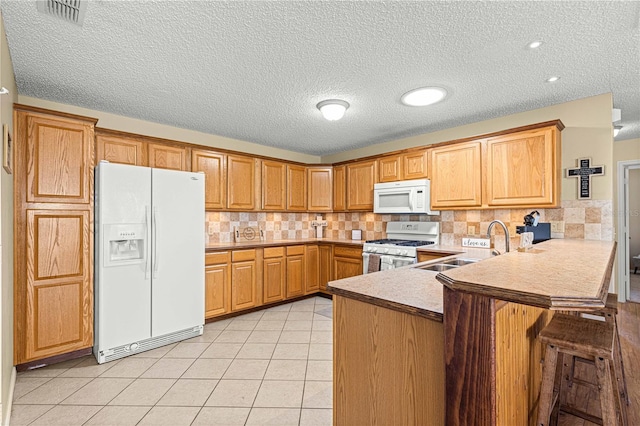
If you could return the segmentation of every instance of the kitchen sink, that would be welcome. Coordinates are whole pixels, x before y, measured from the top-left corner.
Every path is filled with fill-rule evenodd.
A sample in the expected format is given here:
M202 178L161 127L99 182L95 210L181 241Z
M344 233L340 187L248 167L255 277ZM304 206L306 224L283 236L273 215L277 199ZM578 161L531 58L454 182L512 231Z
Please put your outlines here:
M420 266L419 269L440 272L445 271L451 269L457 268L460 266L441 263L437 263L437 264L426 265L421 267Z
M442 264L460 266L469 265L467 264L475 263L479 261L479 259L472 259L458 258L454 258L456 259L452 259L445 261L441 262Z

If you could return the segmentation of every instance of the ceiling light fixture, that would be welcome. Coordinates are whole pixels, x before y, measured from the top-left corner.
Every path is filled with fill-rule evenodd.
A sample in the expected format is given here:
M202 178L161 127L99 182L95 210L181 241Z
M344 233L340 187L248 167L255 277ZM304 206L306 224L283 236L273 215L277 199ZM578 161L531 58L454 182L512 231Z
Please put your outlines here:
M620 131L623 127L623 126L618 125L613 127L613 136L614 138L618 135Z
M328 99L330 100L325 100L318 103L317 107L321 112L323 116L326 120L333 121L339 120L344 117L346 111L350 106L348 102L342 100L334 99Z
M544 42L542 41L536 40L538 41L534 41L528 44L527 47L530 49L535 49L540 47Z
M553 76L549 78L545 81L548 83L552 83L558 81L560 78L561 77Z
M402 95L401 100L402 103L409 106L425 106L437 103L445 98L448 92L444 88L438 87L425 87L412 90Z

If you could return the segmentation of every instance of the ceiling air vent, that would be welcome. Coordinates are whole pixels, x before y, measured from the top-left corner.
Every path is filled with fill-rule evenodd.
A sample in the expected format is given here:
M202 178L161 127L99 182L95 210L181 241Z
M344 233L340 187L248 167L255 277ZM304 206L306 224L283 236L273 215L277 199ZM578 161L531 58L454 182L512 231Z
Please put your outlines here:
M88 0L38 0L36 2L38 11L58 18L68 22L82 26Z

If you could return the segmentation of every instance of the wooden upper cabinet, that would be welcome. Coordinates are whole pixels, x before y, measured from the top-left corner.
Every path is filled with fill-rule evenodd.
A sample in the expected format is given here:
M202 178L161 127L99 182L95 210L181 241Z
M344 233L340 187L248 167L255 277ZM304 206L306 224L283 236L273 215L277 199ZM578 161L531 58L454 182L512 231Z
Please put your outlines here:
M227 207L231 209L242 210L255 210L255 204L256 164L257 159L241 156L227 155L227 168L228 174L227 179Z
M424 179L428 178L428 150L427 149L406 153L402 155L402 180Z
M196 172L203 172L205 175L205 209L222 209L226 208L227 173L226 158L225 154L202 150L193 149L191 155L191 171Z
M263 160L262 165L262 210L269 210L284 211L286 207L286 164L282 162Z
M20 171L26 174L27 184L27 194L26 201L30 203L76 203L85 204L89 203L92 196L91 189L91 184L93 173L93 145L94 133L93 124L88 123L77 120L45 116L21 111L17 111L17 118L18 124L16 132L26 132L26 169Z
M102 134L100 130L96 130L96 165L99 161L104 160L114 163L142 166L146 166L148 162L147 153L147 144L140 140L108 134Z
M560 135L556 126L549 127L486 139L486 204L490 206L556 206L558 202L559 189Z
M187 149L183 147L177 147L164 144L148 143L148 150L149 159L148 163L149 167L177 170L187 170Z
M303 211L307 210L307 174L306 167L302 166L287 164L286 168L287 172L287 210L292 211Z
M333 167L333 211L346 211L346 166L342 165Z
M398 154L399 155L393 155L382 157L377 160L378 164L377 165L379 173L378 182L388 182L397 181L402 179L402 156Z
M347 195L347 210L362 210L373 211L373 193L374 185L377 180L377 162L374 160L351 163L346 165Z
M307 210L314 212L331 211L332 207L333 179L333 171L332 167L309 167L307 170L307 188L308 186Z
M431 205L433 209L447 209L475 207L480 207L482 203L481 141L473 141L432 148L431 153Z

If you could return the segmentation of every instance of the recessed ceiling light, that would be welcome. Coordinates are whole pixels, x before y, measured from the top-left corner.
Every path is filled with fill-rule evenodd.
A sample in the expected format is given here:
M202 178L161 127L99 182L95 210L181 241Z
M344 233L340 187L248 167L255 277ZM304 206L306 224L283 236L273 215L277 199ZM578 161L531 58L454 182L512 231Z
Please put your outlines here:
M425 87L412 90L402 95L401 100L402 103L409 106L425 106L434 104L444 99L448 92L444 88L436 87Z
M534 41L528 44L527 47L530 49L535 49L540 47L544 42L542 41L536 40L538 41Z
M548 83L552 83L558 81L560 78L561 77L553 76L549 78L545 81Z

